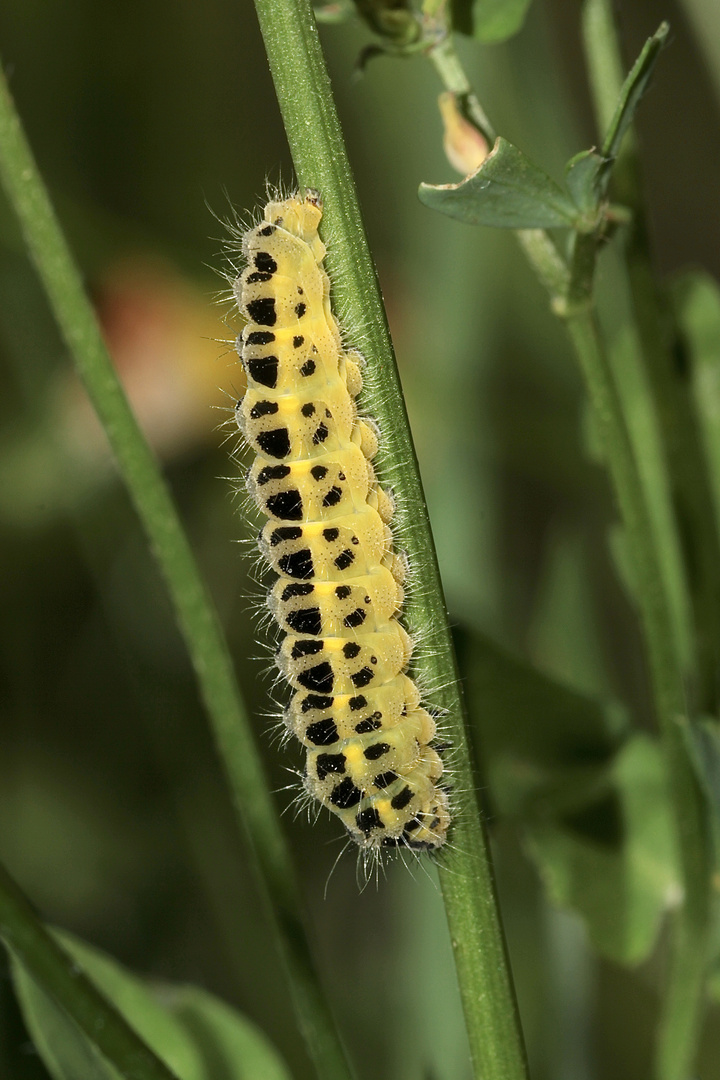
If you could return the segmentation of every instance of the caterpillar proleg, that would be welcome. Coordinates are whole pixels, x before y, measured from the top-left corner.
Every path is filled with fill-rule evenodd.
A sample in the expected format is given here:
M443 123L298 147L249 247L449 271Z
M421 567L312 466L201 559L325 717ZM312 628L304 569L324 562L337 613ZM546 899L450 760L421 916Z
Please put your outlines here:
M255 457L247 477L248 490L266 520L259 538L260 552L277 577L269 592L268 606L282 633L276 660L293 693L284 715L287 726L306 748L305 786L310 794L339 817L360 848L373 851L382 847L437 848L445 842L450 819L447 794L440 784L444 764L432 744L436 726L408 672L413 642L398 619L403 601L404 562L392 548L393 501L379 485L371 462L378 448L375 427L359 417L355 400L362 389L361 356L345 348L330 303L330 282L324 267L325 247L317 232L323 212L319 193L308 190L304 195L267 203L262 221L243 235L242 248L247 266L232 286L240 311L248 321L236 345L247 377L247 390L237 407L238 424Z

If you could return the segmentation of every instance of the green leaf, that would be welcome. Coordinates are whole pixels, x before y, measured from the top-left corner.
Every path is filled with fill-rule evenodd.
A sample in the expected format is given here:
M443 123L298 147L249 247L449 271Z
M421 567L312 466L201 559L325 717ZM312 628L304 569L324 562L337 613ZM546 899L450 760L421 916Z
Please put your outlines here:
M289 1073L269 1042L252 1024L206 992L191 987L149 986L107 956L66 933L55 932L61 943L163 1061L183 1080L254 1080L257 1076L274 1080L289 1080ZM40 1056L53 1080L121 1080L120 1075L92 1045L65 1013L39 988L17 961L13 961L13 980L26 1025Z
M583 216L587 218L589 227L593 227L596 210L602 194L606 174L610 171L611 161L591 149L575 155L566 165L565 181L573 201Z
M478 757L482 759L494 806L502 815L523 818L554 808L558 810L590 798L591 787L605 776L607 766L624 740L629 724L622 706L589 698L551 679L509 653L478 631L461 631L456 636L459 664L464 680Z
M619 752L608 776L608 786L593 803L557 819L536 820L528 824L529 846L551 897L560 906L572 908L583 917L595 947L604 955L620 963L635 964L646 958L652 949L664 911L678 902L681 893L677 870L677 853L669 811L663 760L658 745L646 735L637 735Z
M669 30L668 24L663 23L653 37L648 40L622 86L614 114L600 152L589 150L575 155L566 165L566 183L569 191L584 220L576 221L576 228L589 231L596 226L597 207L606 194L613 166L625 134L632 121L638 105L649 84L659 54L666 40Z
M202 1080L203 1072L199 1054L179 1022L160 1006L140 980L126 972L111 959L65 933L56 933L57 938L148 1044L182 1080ZM13 976L17 994L29 1032L44 1063L55 1080L119 1080L120 1075L94 1048L71 1020L31 979L17 961L13 961Z
M696 409L713 492L714 508L717 524L720 530L720 285L709 275L699 272L690 272L683 275L673 284L672 295L678 324L680 328L682 348L678 350L678 362L690 367Z
M530 849L554 902L574 909L585 919L592 940L602 953L623 963L636 963L651 951L663 911L679 896L674 835L668 809L663 761L656 742L643 735L628 738L628 717L621 706L588 698L552 680L508 654L484 636L474 632L458 635L458 656L475 725L476 745L495 810L502 816L513 816L526 828Z
M646 43L622 86L614 115L612 119L601 149L602 156L608 158L616 158L623 138L632 121L638 105L649 84L659 54L666 42L669 32L669 23L663 22L655 33Z
M203 1058L206 1080L291 1080L291 1075L277 1051L259 1028L220 1000L201 988L189 985L178 987L166 987L164 992L174 1016L180 1021L200 1051Z
M531 0L452 0L452 23L455 30L487 43L499 42L505 40L520 30L524 22Z
M420 184L419 195L422 202L429 207L467 224L519 229L548 228L573 225L578 216L578 210L569 195L541 169L532 162L517 148L502 138L498 138L492 151L477 171L459 183L435 186L426 184Z

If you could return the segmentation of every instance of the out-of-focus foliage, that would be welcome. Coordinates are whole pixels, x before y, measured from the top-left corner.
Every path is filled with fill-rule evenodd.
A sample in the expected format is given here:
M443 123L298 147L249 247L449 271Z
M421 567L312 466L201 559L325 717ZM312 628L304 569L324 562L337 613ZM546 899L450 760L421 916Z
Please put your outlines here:
M720 338L720 285L708 275L695 272L688 272L679 276L674 283L674 301L682 334L685 354L682 359L690 365L694 398L700 422L701 433L707 456L713 463L711 474L714 484L714 512L720 524L720 354L717 349Z
M373 38L357 19L321 30L397 346L451 613L463 633L492 639L484 660L471 650L462 653L462 674L471 689L482 787L496 844L500 891L535 1080L563 1076L645 1080L660 977L652 961L634 972L597 958L580 923L550 906L534 864L539 859L556 899L581 911L604 951L627 960L644 954L657 926L659 901L672 902L672 871L655 796L662 777L626 738L626 716L650 726L646 676L633 613L606 542L615 516L604 473L586 452L582 390L564 338L507 233L465 227L431 212L415 198L419 181L451 182L437 109L438 82L424 60L378 62L354 79L357 58ZM233 823L188 664L139 530L68 370L66 357L4 202L0 201L0 556L2 692L0 703L0 852L46 916L153 978L205 986L266 1032L299 1079L310 1075L243 849ZM261 199L266 180L292 182L289 161L251 5L220 0L214 6L161 3L125 9L70 0L63 4L5 5L0 13L0 48L19 108L131 395L158 451L227 629L280 804L292 807L301 756L277 747L269 700L271 657L250 616L260 592L244 545L248 531L232 494L242 468L227 459L230 409L242 386L231 343L239 328L219 305L224 229L211 214L245 213ZM286 814L330 993L361 1076L418 1077L467 1078L467 1056L442 909L432 880L393 864L379 884L359 892L352 854L330 869L344 842L326 818L312 822ZM720 277L720 116L704 52L675 0L643 0L623 7L625 56L630 62L663 18L673 31L638 118L658 266L666 274L693 263ZM463 54L471 79L499 131L545 173L556 178L579 147L597 146L579 54L576 4L531 4L521 33L493 49L466 40ZM677 288L707 444L717 453L714 370L718 324L713 289L705 276ZM570 801L541 816L551 796L569 800L575 785L618 782L615 820L599 812L600 824L638 825L637 844L655 863L623 880L616 836L598 835ZM44 1078L7 979L0 978L0 1070L19 1080ZM611 253L600 264L600 282L619 337L628 318ZM606 897L625 879L634 923L616 925ZM716 1023L708 1026L700 1074L716 1080L720 1052ZM602 867L608 894L581 888ZM494 703L490 691L505 670L508 698ZM525 826L534 813L529 858Z
M211 1080L221 1075L228 1080L289 1080L289 1073L264 1036L253 1025L208 993L196 987L167 985L147 986L108 957L63 933L59 939L76 961L147 1043L168 1065L180 1080ZM17 963L14 967L14 982L28 1027L36 1047L54 1080L118 1080L119 1075L88 1042L75 1025L33 981Z
M500 42L514 35L523 25L531 0L451 0L453 26L460 32L472 36L485 43Z

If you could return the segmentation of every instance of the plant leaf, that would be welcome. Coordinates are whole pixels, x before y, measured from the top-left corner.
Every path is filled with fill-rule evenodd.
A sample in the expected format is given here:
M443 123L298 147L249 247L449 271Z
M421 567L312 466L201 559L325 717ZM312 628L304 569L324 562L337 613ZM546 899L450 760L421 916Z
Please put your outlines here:
M638 964L652 949L664 911L681 896L677 868L677 852L668 807L663 759L657 744L646 735L636 735L620 750L609 774L610 785L593 804L559 819L536 820L528 824L529 847L552 898L557 904L574 909L583 917L595 947L604 955L623 964Z
M477 718L472 730L495 808L504 816L529 817L541 810L546 813L552 805L561 810L591 797L592 784L604 778L608 764L622 744L629 726L627 714L618 703L597 701L560 684L509 653L486 636L474 630L456 634L459 665L464 679L471 718Z
M557 683L508 654L484 636L475 632L458 635L458 656L467 691L471 717L477 717L474 734L494 807L501 816L514 816L526 829L531 853L555 903L575 909L585 920L592 940L602 953L622 963L636 963L651 951L663 911L679 894L674 836L667 806L663 760L656 743L645 735L629 736L628 716L620 705L591 699Z
M513 145L502 138L498 138L493 149L479 169L458 184L436 185L420 184L419 195L421 201L429 207L467 224L519 229L546 228L573 225L578 216L577 207L570 197L557 183Z
M263 1034L248 1021L211 995L194 987L150 986L106 955L64 932L54 932L62 944L162 1060L183 1080L252 1080L260 1076L269 1080L290 1080L290 1075L279 1056ZM122 1080L119 1074L48 995L42 991L17 961L13 961L13 980L26 1025L40 1056L53 1080Z
M603 190L606 176L612 164L611 160L599 154L594 150L587 150L576 155L567 162L565 176L566 185L575 204L582 214L590 218L594 217L595 212Z
M269 1040L258 1027L219 999L197 986L186 985L178 987L167 987L165 991L172 1013L182 1024L202 1055L207 1080L259 1080L291 1080L291 1075L284 1062Z
M531 0L452 0L452 23L455 30L487 43L499 42L505 40L520 30L524 22Z
M155 1001L151 993L140 980L126 972L110 958L65 933L55 932L58 939L149 1045L182 1080L202 1080L203 1074L199 1055L180 1024ZM17 961L13 960L13 980L26 1024L41 1057L54 1080L120 1080L120 1075L95 1048L75 1024L51 998L42 991Z
M648 39L622 86L615 111L601 149L602 156L608 158L616 158L623 138L632 121L638 105L649 84L659 54L666 42L670 30L668 22L663 22L653 36Z

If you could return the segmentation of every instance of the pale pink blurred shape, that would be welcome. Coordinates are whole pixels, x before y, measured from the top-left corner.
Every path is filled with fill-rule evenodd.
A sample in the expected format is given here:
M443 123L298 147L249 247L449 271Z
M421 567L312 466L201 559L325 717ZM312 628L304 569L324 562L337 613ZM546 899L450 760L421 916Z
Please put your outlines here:
M232 414L233 395L242 392L242 373L231 341L240 328L223 322L225 308L215 303L213 296L194 287L165 262L144 257L127 257L108 269L95 292L96 306L110 354L139 423L156 453L165 460L175 458L206 442L223 438L216 428ZM59 381L56 401L59 412L59 427L73 456L103 468L110 460L106 440L89 402L75 377L69 374Z
M464 176L476 171L488 156L489 146L482 134L463 116L458 106L456 96L451 92L446 91L439 95L438 103L444 128L443 144L445 153L452 167Z

